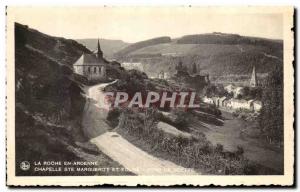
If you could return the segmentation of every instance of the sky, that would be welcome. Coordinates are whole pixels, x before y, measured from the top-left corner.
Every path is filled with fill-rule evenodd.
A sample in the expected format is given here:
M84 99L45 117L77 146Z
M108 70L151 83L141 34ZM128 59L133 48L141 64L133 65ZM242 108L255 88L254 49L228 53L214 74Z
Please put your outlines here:
M111 39L116 39L131 43L161 36L169 36L172 38L180 37L185 35L217 32L238 34L248 36L261 37L275 39L283 39L283 18L279 11L258 9L234 8L172 7L81 7L12 7L8 9L8 15L11 14L16 22L27 25L31 27L49 35L63 37L73 39L92 38Z

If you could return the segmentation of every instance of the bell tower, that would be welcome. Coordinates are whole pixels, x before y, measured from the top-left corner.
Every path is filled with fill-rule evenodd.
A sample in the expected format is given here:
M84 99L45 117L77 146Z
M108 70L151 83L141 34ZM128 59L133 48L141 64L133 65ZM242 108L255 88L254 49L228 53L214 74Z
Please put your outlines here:
M101 49L99 40L98 38L97 51L97 58L100 60L104 59L103 58L103 53Z

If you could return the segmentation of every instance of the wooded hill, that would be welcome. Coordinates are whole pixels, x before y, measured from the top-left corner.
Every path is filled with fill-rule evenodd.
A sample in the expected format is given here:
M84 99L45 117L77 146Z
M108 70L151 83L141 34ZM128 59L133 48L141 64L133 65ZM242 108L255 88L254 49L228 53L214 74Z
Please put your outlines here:
M262 38L241 36L234 34L210 33L208 34L187 35L176 39L172 39L169 37L164 37L138 42L130 45L122 49L115 54L115 58L118 58L119 61L127 61L140 62L143 64L147 74L156 74L162 70L172 72L174 72L175 65L181 60L191 71L192 68L192 64L196 63L197 67L203 71L217 76L221 75L240 74L250 74L253 66L255 65L258 73L267 73L272 69L274 65L282 65L283 53L283 40L274 40Z

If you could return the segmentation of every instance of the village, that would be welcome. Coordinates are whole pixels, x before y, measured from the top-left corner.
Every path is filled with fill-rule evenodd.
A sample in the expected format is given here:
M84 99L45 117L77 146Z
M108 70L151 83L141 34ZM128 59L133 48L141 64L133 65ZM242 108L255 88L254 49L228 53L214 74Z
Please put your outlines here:
M253 70L249 85L249 87L236 86L231 84L228 85L224 87L225 93L223 96L219 96L209 97L207 96L203 97L203 102L214 105L222 110L233 112L237 110L245 110L249 112L259 113L262 107L262 102L253 96L248 97L248 99L244 99L246 94L251 90L251 89L255 91L260 90L259 83L258 85L255 68L254 66Z
M249 91L254 90L258 90L260 86L258 82L255 67L254 65L251 77L249 82L249 86L238 86L231 84L224 86L222 84L224 91L220 94L211 93L213 94L203 93L202 90L207 86L214 86L210 81L208 74L200 74L195 64L193 65L192 74L189 73L186 66L180 61L176 67L175 66L176 72L173 76L169 72L161 71L157 74L157 78L165 80L172 83L176 82L178 84L184 82L186 86L190 86L192 89L196 90L200 93L202 92L201 98L204 103L211 104L223 111L231 112L235 112L239 110L244 110L248 112L259 113L262 107L262 102L254 97L249 96L245 98L244 96L248 94ZM90 54L83 54L74 65L74 71L87 77L91 81L95 80L102 81L106 79L106 73L108 62L103 57L103 53L100 47L100 44L98 40L97 50ZM143 71L142 63L133 63L125 62L120 65L128 70L136 70ZM150 78L155 79L155 76Z
M226 85L220 84L216 85L210 82L208 74L199 75L195 66L193 70L195 74L189 75L186 68L182 67L182 62L177 67L177 72L176 76L185 76L190 82L190 84L197 82L194 88L202 90L206 86L213 86L214 89L224 89L218 93L207 94L209 93L200 93L200 95L204 95L201 98L204 103L211 104L223 111L231 112L235 112L239 110L243 110L255 113L259 113L262 107L262 103L259 95L257 99L257 95L261 94L261 84L258 83L255 67L254 65L251 77L248 86L243 86L231 84ZM171 82L170 73L162 71L158 75L158 79L165 79ZM254 92L254 95L249 94L250 92ZM219 92L214 90L213 92Z
M258 82L255 66L253 66L251 75L247 83L242 86L234 83L227 84L215 83L211 78L209 74L200 70L198 66L194 63L189 68L187 63L184 63L180 60L174 67L173 72L163 70L158 72L156 76L147 75L144 70L142 63L127 62L121 63L117 61L108 62L103 56L99 41L98 40L97 49L89 54L83 54L73 65L75 73L85 77L90 81L92 97L103 95L95 101L107 111L100 113L112 127L118 126L128 130L132 126L142 127L146 126L140 124L143 118L155 118L157 123L156 129L173 138L183 137L188 140L193 138L197 135L204 135L212 144L216 145L220 144L225 151L238 154L245 150L245 156L256 162L257 158L252 159L253 154L263 153L264 149L256 146L254 151L247 143L251 140L256 143L261 143L260 138L256 134L255 138L247 136L246 140L242 135L246 132L251 135L255 134L258 129L257 125L259 116L262 108L262 83ZM178 98L175 93L180 96L183 92L191 93L191 99ZM137 125L128 124L128 118L139 119ZM124 132L120 129L118 129L124 137L129 133ZM131 134L136 135L140 139L140 135L132 130ZM107 106L107 93L111 96ZM185 99L188 101L189 105L183 105ZM152 92L160 94L148 96ZM160 139L166 140L169 136ZM161 92L165 94L161 98ZM187 107L177 107L182 105ZM152 111L154 108L156 112ZM220 134L220 127L222 130Z
M285 38L291 28L283 28L283 24L288 24L286 15L287 11L292 16L292 11L273 9L277 12L262 11L256 14L257 8L249 8L249 13L240 8L230 10L222 8L201 8L186 6L173 7L171 11L168 7L127 7L123 9L116 7L91 7L69 8L12 8L7 7L7 48L9 53L6 64L8 68L7 89L9 93L7 111L7 149L11 155L7 157L9 183L19 180L16 185L25 185L20 178L57 177L83 176L89 180L73 185L101 185L103 180L93 181L88 178L122 178L117 184L131 185L129 178L137 178L135 185L146 185L137 177L149 177L166 178L162 185L179 185L184 183L198 185L202 185L202 177L223 177L231 175L229 184L236 185L240 184L243 175L246 180L256 175L267 176L293 175L291 171L287 173L286 168L292 166L293 162L286 161L286 157L292 157L291 142L293 138L292 104L293 100L292 82L286 79L292 71L292 66L285 65L292 47L286 45L293 40ZM210 178L211 184L220 185L216 180ZM266 185L277 184L271 181L260 183ZM180 178L173 182L167 176ZM68 181L60 185L70 185ZM160 185L154 182L148 185Z
M235 112L241 110L254 113L259 113L262 107L261 95L261 83L258 82L255 66L253 66L252 73L250 78L247 84L243 85L231 83L232 84L226 84L211 82L208 74L200 73L200 70L197 70L197 66L194 63L190 74L187 68L181 61L175 68L176 70L175 74L171 74L170 72L162 70L158 72L156 76L150 76L151 79L160 79L168 81L169 83L178 84L183 83L179 81L181 81L183 78L185 82L184 86L190 87L198 91L201 98L204 103L210 104L215 106L221 110L229 112ZM120 64L126 69L129 70L133 69L137 70L144 71L143 63L138 62L124 62ZM211 86L223 89L222 93L216 94L211 94L201 93L205 86Z

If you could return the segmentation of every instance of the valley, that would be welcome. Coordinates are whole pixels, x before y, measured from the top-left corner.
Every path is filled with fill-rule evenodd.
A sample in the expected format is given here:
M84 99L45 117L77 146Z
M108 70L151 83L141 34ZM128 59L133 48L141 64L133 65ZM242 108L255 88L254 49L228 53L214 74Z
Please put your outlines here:
M127 172L100 171L86 172L86 175L195 175L203 174L218 175L248 175L281 174L283 170L283 153L280 138L267 137L269 144L259 135L264 131L261 126L269 122L259 122L261 111L254 109L254 99L262 106L261 102L266 96L262 89L264 81L273 83L271 72L282 63L282 41L245 37L237 35L216 33L186 36L174 39L165 36L130 44L119 40L106 40L84 39L75 41L46 35L20 24L16 24L16 101L17 158L16 166L25 159L29 161L46 158L55 161L66 159L70 161L97 162L96 170L105 167L123 169ZM126 93L127 100L140 95L141 101L129 103L126 99L116 105L111 105L120 92ZM143 100L149 92L156 93L159 97L145 106ZM186 105L191 96L196 105ZM186 98L182 100L176 97L186 92ZM270 84L279 92L281 87ZM28 175L43 174L30 171ZM107 100L106 93L114 93ZM27 142L33 138L37 138L34 143ZM254 77L254 86L250 87L250 83ZM227 90L228 85L237 90ZM20 170L19 175L26 174ZM279 94L272 97L280 98ZM76 175L80 173L68 173Z

